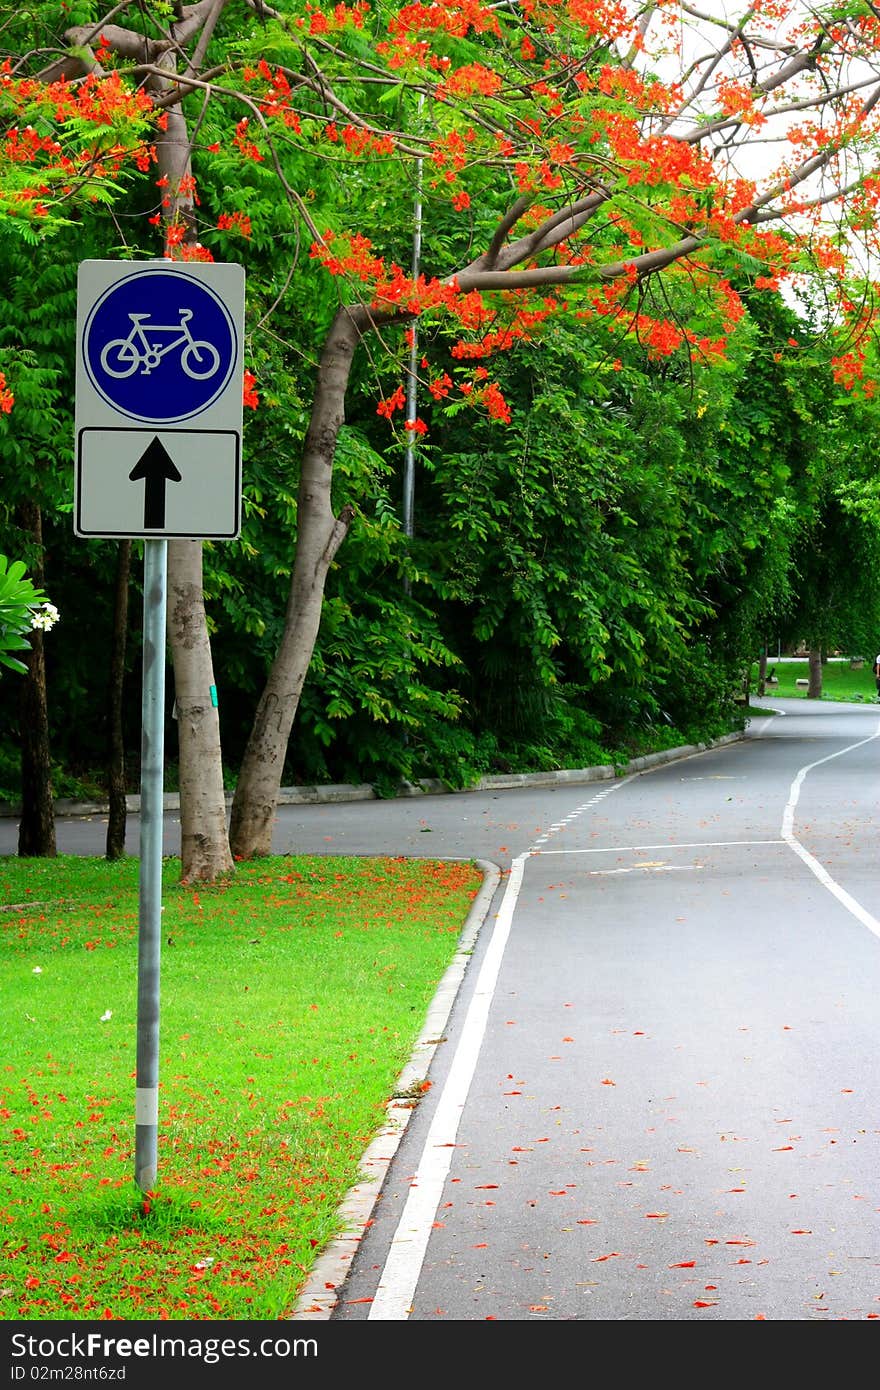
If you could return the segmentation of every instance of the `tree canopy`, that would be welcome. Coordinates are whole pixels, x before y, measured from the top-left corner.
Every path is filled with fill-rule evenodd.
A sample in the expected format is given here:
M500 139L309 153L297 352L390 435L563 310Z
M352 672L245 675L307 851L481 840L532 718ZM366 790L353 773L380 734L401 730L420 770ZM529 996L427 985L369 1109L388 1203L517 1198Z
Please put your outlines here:
M0 334L2 458L27 458L20 482L63 530L71 488L61 440L69 427L70 297L79 258L240 261L248 275L244 530L240 547L205 547L206 611L187 620L210 632L232 689L220 715L237 782L230 834L235 854L266 853L280 779L298 764L322 776L340 767L379 779L472 768L543 721L549 738L527 740L535 758L587 751L603 731L661 719L722 718L712 663L732 668L808 582L797 552L829 505L871 530L875 515L823 438L852 441L852 419L872 404L880 35L873 9L860 3L811 8L764 0L729 14L686 4L630 5L611 0L336 6L239 0L101 5L46 0L6 17L0 85L0 251L22 309ZM401 524L404 454L419 466L415 534ZM172 557L176 594L202 589L190 552ZM11 421L30 399L38 404L26 431ZM57 297L59 313L40 313L40 286ZM76 548L64 537L55 549L70 564Z

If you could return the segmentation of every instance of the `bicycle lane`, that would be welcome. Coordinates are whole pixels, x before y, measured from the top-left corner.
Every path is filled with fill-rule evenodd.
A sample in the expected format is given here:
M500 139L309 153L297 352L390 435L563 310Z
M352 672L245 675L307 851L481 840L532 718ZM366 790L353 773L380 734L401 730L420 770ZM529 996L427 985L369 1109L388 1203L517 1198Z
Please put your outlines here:
M605 789L618 813L601 830L630 832L597 846L596 797L572 812L515 860L448 1073L417 1164L377 1206L377 1225L397 1227L386 1259L368 1233L339 1301L335 1317L493 1319L849 1318L876 1315L878 1246L863 1220L876 1172L877 1130L853 1120L855 1091L861 1122L879 1112L870 1054L878 1042L873 1003L879 983L877 942L798 862L781 835L780 767L773 767L773 787L760 786L748 761L731 749L700 757L707 784L687 808L672 794L682 775L669 770ZM713 778L735 780L745 768L755 793L735 826L726 807L725 836L713 836ZM768 894L783 893L788 915L767 953ZM797 744L787 754L785 792L802 756ZM663 814L668 836L632 834L647 823L660 831ZM763 797L775 821L767 827Z

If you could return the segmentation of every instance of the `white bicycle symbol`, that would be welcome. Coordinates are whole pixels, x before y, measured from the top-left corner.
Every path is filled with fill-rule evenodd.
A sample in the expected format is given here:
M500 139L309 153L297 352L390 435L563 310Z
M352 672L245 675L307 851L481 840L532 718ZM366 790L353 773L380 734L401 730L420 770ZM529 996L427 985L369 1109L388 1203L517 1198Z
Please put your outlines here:
M185 374L195 380L205 380L214 375L220 366L220 353L210 342L193 338L188 326L194 310L180 309L180 323L173 325L148 324L149 313L128 313L133 327L127 337L107 341L100 355L101 366L108 376L118 379L128 378L140 369L142 375L148 375L168 353L181 348L181 365ZM178 333L179 337L161 346L148 338L146 329L152 335L158 333Z

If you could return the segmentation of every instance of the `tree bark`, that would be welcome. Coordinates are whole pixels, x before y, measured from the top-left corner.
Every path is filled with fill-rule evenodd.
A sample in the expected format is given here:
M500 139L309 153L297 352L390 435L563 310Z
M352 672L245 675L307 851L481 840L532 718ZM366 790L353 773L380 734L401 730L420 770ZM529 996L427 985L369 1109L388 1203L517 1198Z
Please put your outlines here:
M31 641L31 650L25 660L28 670L22 681L20 715L22 812L19 827L18 854L23 857L53 857L57 854L50 756L48 706L43 633L34 629ZM39 506L33 502L24 502L17 508L19 525L33 538L37 557L30 567L32 577L37 587L44 588L44 573L42 543L42 520Z
M123 540L118 543L110 671L108 686L108 779L109 813L106 841L105 857L114 860L124 856L127 815L125 761L122 712L127 636L131 541Z
M168 592L167 627L173 662L179 762L181 825L181 881L211 881L234 873L234 862L230 851L226 820L226 805L220 753L219 712L203 596L202 543L197 541L168 541Z
M331 506L332 469L338 433L343 422L345 395L354 353L369 319L359 311L344 307L337 312L322 351L310 424L305 443L298 495L296 548L283 635L262 694L242 761L231 811L230 844L236 859L271 855L273 824L289 738L320 626L324 588L330 565L350 526L352 508L346 507L336 517Z
M202 585L202 541L172 541L168 543L168 633L174 672L178 736L179 786L181 814L181 881L210 881L235 872L229 845L216 689ZM185 116L178 106L170 107L164 133L156 140L157 164L161 175L168 180L164 212L167 223L184 222L186 242L197 240L189 135ZM202 11L215 20L223 6L224 0L205 0ZM158 96L170 88L161 78L148 84ZM161 63L173 70L176 58L172 52L162 56Z
M822 656L820 647L811 646L809 650L809 682L807 694L807 698L818 699L822 697Z

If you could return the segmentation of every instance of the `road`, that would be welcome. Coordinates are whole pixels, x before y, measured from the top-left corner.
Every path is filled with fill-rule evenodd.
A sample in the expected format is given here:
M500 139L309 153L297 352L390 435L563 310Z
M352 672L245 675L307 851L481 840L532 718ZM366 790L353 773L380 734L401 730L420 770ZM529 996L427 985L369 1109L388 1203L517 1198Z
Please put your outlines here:
M351 1233L320 1262L296 1316L340 1320L844 1320L880 1317L880 924L877 919L880 756L880 709L767 699L775 715L753 720L744 739L616 782L278 809L275 851L468 857L499 866L499 883L430 1053L429 1086L365 1192ZM59 851L102 852L104 827L99 821L58 825ZM14 852L14 826L5 826L0 851Z

